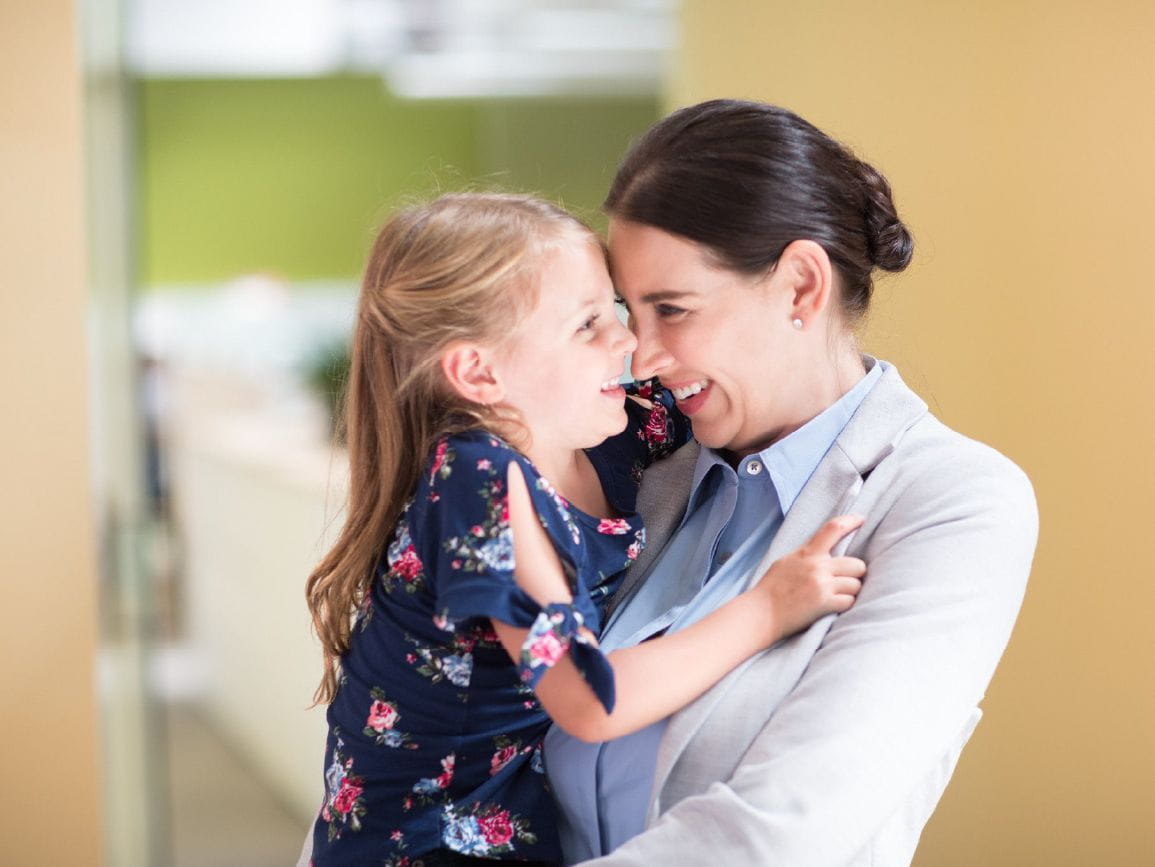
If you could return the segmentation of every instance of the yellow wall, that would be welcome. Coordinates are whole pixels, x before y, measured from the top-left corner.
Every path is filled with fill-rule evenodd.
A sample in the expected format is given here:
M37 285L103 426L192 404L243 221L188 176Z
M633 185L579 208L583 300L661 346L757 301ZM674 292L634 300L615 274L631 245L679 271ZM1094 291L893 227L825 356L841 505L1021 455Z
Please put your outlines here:
M0 328L0 400L4 401L0 429L0 573L3 583L3 617L0 621L0 842L0 862L16 865L92 865L101 862L97 773L97 718L94 685L94 550L89 501L86 406L84 248L81 193L82 186L80 79L77 66L73 4L67 0L39 0L35 3L0 3Z
M888 175L918 244L911 270L883 281L864 345L899 364L905 376L948 424L998 447L1026 468L1036 485L1041 511L1041 542L1023 615L985 704L987 712L923 841L915 866L1155 865L1155 629L1149 619L1152 580L1146 545L1155 481L1155 293L1150 252L1155 248L1155 3L1013 2L928 3L923 0L772 2L685 0L683 19L684 56L669 107L721 95L757 98L788 106L846 142Z

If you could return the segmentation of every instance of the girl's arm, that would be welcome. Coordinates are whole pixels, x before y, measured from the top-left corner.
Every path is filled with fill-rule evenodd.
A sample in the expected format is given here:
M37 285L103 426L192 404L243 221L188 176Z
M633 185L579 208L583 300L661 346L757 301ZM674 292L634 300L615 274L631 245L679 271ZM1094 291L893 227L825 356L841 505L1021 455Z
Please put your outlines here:
M608 714L567 654L543 675L535 692L552 719L568 733L584 741L596 742L620 737L666 717L696 699L741 662L828 613L848 610L860 588L866 564L855 558L829 556L836 541L861 523L860 518L833 518L801 549L777 561L757 585L686 629L608 654L615 680L617 699L613 712ZM508 475L509 519L513 534L517 584L540 605L572 601L559 558L537 516L518 465L511 462ZM494 629L515 663L519 659L528 631L494 620Z

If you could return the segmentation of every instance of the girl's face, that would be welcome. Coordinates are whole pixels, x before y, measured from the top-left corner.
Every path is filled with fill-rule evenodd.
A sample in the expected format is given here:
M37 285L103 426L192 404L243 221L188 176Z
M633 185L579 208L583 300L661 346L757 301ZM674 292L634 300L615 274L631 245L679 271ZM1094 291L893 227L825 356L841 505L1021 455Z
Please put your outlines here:
M614 290L601 251L592 243L569 243L550 251L540 272L537 307L521 322L500 365L506 394L501 403L517 410L533 437L531 450L537 454L543 449L577 449L590 447L623 430L627 422L624 406L624 391L619 383L623 371L624 357L636 347L636 339L616 316Z
M791 293L774 270L762 278L751 278L714 264L697 243L649 226L613 219L610 225L610 248L616 286L628 305L639 344L632 361L633 375L640 380L656 376L674 393L681 411L691 418L695 438L705 446L744 455L759 450L788 432L792 397L803 361L792 324Z

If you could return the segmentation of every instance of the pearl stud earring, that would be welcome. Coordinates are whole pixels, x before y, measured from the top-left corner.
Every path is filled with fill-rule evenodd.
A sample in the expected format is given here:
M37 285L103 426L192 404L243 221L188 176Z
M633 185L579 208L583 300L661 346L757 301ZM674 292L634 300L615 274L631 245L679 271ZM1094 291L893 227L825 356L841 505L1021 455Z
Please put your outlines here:
M793 327L797 330L801 330L803 326L803 321L799 318L793 318L792 323Z

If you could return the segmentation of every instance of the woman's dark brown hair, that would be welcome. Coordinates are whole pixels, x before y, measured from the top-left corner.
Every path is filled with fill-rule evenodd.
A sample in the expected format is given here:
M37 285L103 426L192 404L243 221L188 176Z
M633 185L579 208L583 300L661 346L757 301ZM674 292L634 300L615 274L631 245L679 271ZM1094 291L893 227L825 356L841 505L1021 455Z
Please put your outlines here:
M654 126L632 147L619 168L604 206L611 216L661 229L702 244L721 265L746 275L764 274L793 240L810 239L824 247L840 277L842 310L852 324L869 309L873 268L899 272L911 262L913 239L898 217L887 181L880 173L816 127L786 109L760 103L732 100L713 100L678 110Z

